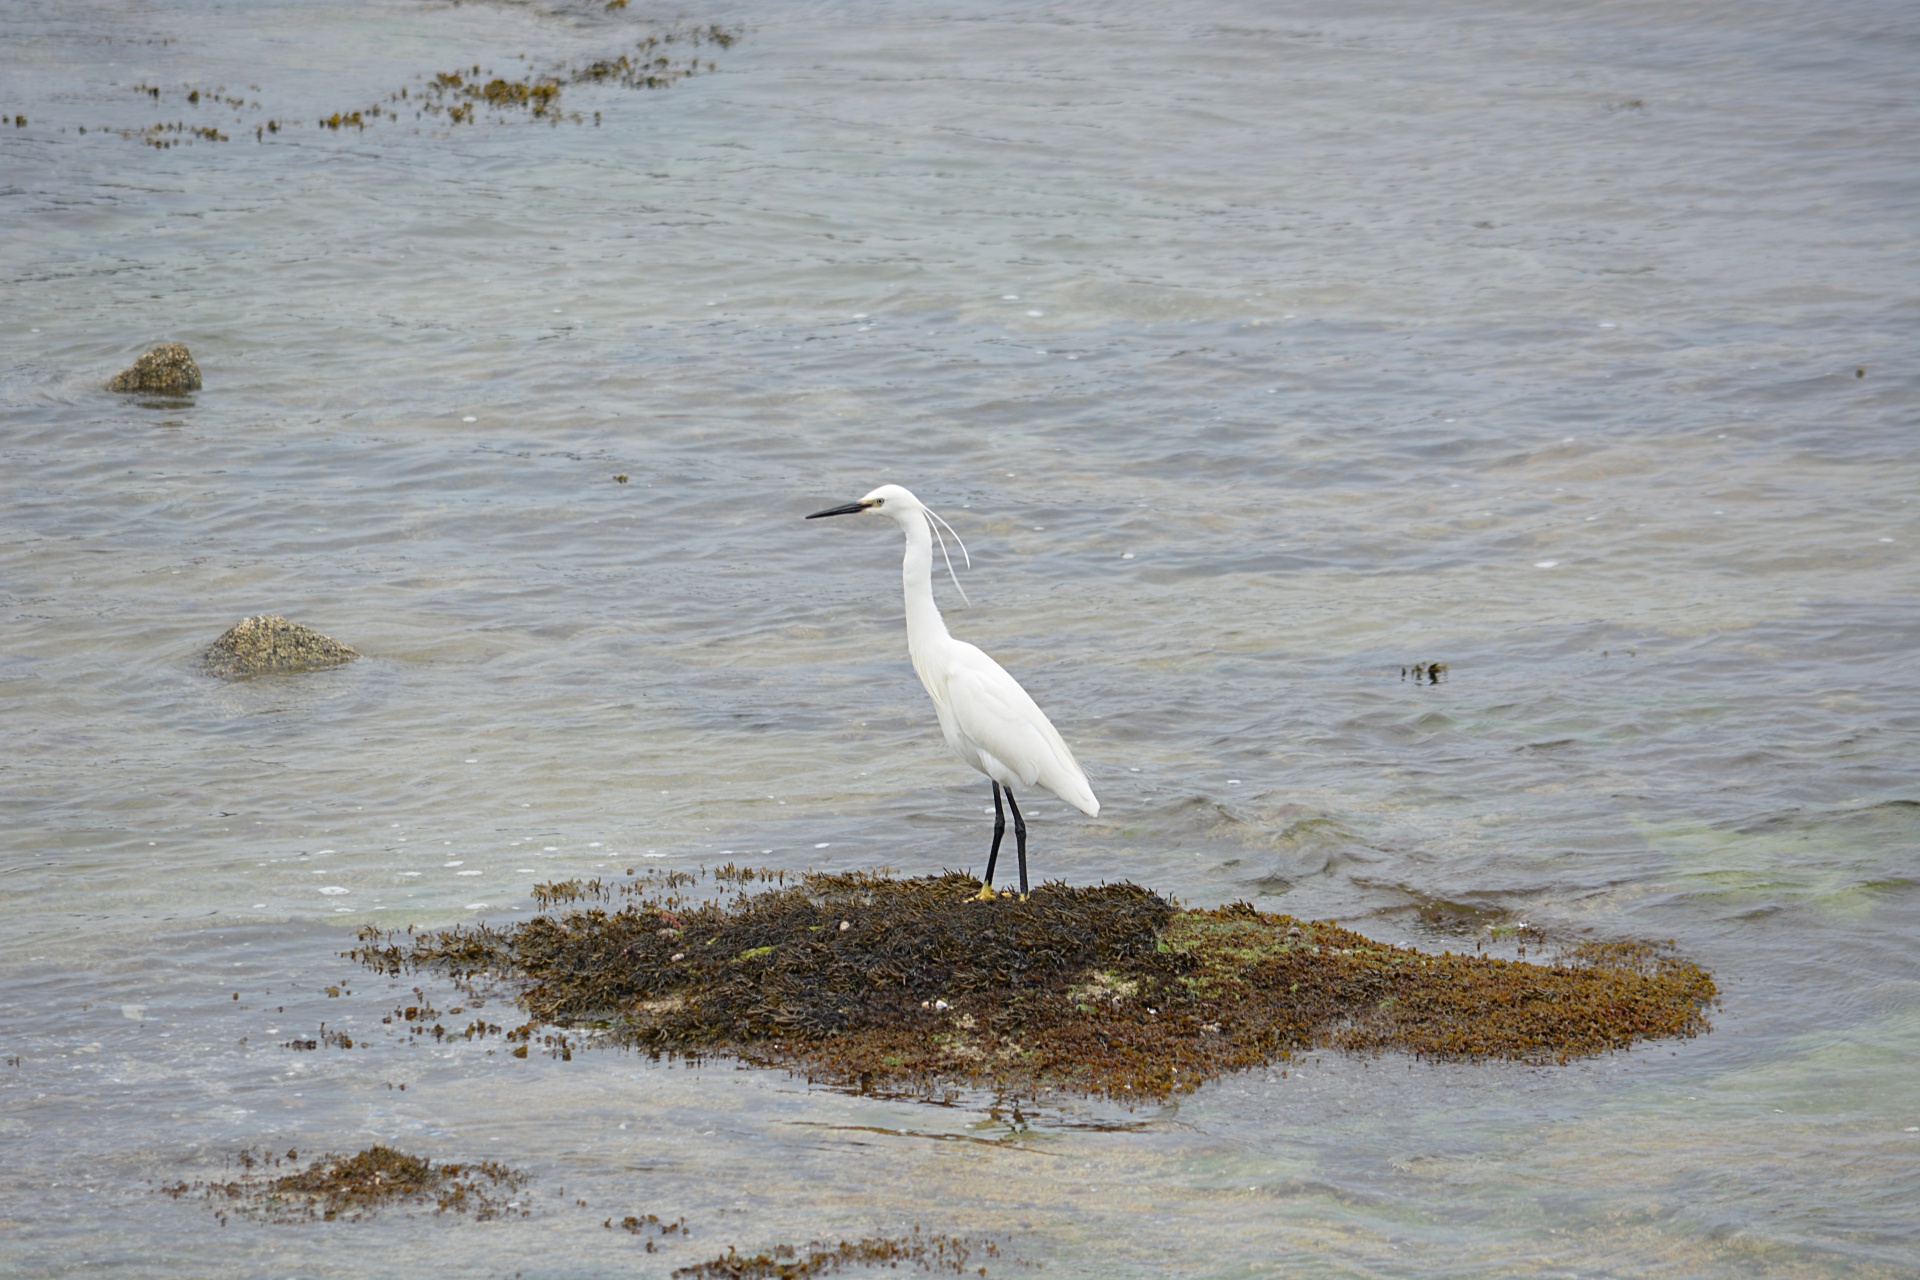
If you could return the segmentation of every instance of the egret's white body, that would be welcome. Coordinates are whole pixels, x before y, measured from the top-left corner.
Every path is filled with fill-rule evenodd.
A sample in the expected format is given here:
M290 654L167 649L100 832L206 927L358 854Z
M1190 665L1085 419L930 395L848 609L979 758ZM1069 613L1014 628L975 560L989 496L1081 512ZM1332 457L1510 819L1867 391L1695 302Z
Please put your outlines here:
M994 781L997 818L1001 787L1011 803L1014 790L1041 786L1089 816L1097 815L1100 806L1084 773L1059 733L1022 686L991 657L974 645L952 637L932 596L932 513L909 490L897 485L884 485L854 503L809 517L867 512L891 517L904 533L903 583L909 654L916 670L933 703L945 741L957 757ZM1014 811L1020 854L1022 888L1025 892L1024 823L1015 804ZM1004 820L997 822L993 857L997 856ZM993 861L990 857L985 883L991 884Z

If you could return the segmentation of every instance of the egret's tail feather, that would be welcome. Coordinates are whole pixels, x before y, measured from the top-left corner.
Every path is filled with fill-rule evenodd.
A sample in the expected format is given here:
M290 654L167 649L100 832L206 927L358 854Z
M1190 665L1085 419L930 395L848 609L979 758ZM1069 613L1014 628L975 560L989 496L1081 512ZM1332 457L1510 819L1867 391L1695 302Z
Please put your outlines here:
M1098 816L1100 805L1083 773L1082 774L1076 777L1061 779L1054 785L1043 779L1041 784L1047 786L1058 797L1088 816Z

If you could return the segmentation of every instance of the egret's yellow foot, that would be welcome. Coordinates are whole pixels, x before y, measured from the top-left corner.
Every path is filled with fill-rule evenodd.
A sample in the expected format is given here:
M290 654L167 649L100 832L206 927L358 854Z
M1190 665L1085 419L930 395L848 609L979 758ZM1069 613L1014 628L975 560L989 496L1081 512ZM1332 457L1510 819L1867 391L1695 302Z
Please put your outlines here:
M983 884L981 890L976 894L972 900L976 901L987 902L995 900L997 895L994 889L989 885Z

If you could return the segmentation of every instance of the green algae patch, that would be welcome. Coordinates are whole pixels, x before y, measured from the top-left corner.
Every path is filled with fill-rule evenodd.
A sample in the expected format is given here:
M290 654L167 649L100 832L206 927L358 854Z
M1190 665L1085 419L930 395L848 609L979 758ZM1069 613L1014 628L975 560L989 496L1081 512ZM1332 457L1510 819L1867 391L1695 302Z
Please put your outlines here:
M323 1155L303 1169L277 1175L271 1171L298 1161L297 1150L283 1156L243 1151L234 1159L243 1172L237 1177L222 1181L180 1182L161 1187L161 1191L178 1199L197 1193L220 1213L236 1212L270 1222L357 1220L392 1206L430 1207L437 1213L463 1213L481 1221L524 1210L520 1201L511 1199L525 1184L526 1176L496 1162L437 1163L377 1144L352 1155Z
M960 873L908 880L868 874L817 874L755 891L751 874L726 867L714 879L735 886L720 898L695 903L681 893L695 878L678 873L623 885L576 881L542 886L536 895L549 912L520 925L459 927L417 935L365 930L351 956L389 974L425 967L467 984L505 980L532 1021L515 1033L524 1043L537 1023L590 1032L603 1041L667 1056L727 1055L844 1086L912 1092L968 1083L1024 1091L1058 1089L1135 1100L1189 1091L1215 1077L1321 1047L1452 1060L1556 1062L1703 1031L1717 992L1709 975L1665 946L1638 942L1572 944L1546 963L1391 947L1329 922L1306 922L1240 904L1189 911L1135 884L1042 885L1027 898L976 899L980 882Z

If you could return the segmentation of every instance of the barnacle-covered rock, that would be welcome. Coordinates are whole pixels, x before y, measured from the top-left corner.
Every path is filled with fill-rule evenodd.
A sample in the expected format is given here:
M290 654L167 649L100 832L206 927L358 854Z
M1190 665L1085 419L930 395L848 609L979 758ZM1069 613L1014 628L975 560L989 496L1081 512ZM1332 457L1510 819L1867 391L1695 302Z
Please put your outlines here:
M152 348L137 359L133 366L116 375L108 384L109 391L128 393L151 393L177 395L202 389L201 373L185 345L177 343L165 343Z
M248 616L220 636L206 651L202 665L211 674L227 677L299 672L340 665L358 656L354 649L310 628L276 615Z

